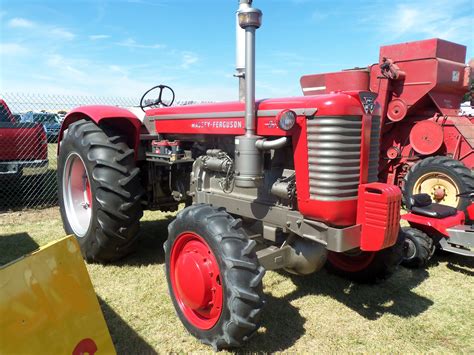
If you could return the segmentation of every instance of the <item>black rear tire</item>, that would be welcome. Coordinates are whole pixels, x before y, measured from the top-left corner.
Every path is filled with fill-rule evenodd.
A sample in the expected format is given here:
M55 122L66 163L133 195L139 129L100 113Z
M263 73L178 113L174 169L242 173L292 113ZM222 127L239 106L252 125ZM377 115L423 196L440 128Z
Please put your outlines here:
M413 165L404 178L404 182L402 187L403 199L405 205L409 210L412 206L411 205L410 199L414 193L414 189L418 181L425 175L431 173L438 173L447 176L453 181L457 188L459 193L474 191L474 177L471 171L461 162L445 156L436 156L426 158ZM469 206L471 202L469 196L464 196L459 198L457 205L451 206L463 211ZM427 193L432 195L432 191L415 191L415 193ZM445 202L441 201L438 203L449 204Z
M403 227L401 231L405 234L404 255L402 265L411 268L420 268L426 265L431 258L435 251L435 246L432 238L423 232L417 229L409 227Z
M103 263L117 260L131 252L139 230L139 221L143 214L141 203L141 197L143 193L139 178L139 170L135 164L134 150L129 148L124 136L114 134L113 130L106 127L99 127L93 121L81 120L70 125L66 131L60 144L58 164L59 205L65 231L69 234L76 234L84 258L89 262L99 262ZM66 172L66 160L72 155L79 156L88 175L92 200L90 224L83 236L78 236L75 232L70 221L71 213L66 211L65 191L64 180Z
M245 232L241 227L241 219L235 219L223 210L215 208L205 204L197 204L186 208L179 213L176 218L169 226L169 236L164 246L165 251L166 273L170 295L178 316L187 330L202 342L211 346L216 350L241 346L259 327L260 318L264 304L262 281L265 272L264 268L259 265L255 251L255 241L249 240ZM216 323L209 329L204 329L194 324L192 316L187 316L178 291L172 285L177 283L177 271L172 275L172 263L176 266L177 240L187 233L191 233L203 239L217 262L222 288L222 310ZM189 284L189 288L193 288L194 284Z
M397 241L394 245L390 247L377 252L365 252L361 251L355 254L328 252L328 258L326 264L326 269L331 273L359 283L366 283L371 284L389 278L395 271L402 260L403 256L404 235L401 231L398 236Z

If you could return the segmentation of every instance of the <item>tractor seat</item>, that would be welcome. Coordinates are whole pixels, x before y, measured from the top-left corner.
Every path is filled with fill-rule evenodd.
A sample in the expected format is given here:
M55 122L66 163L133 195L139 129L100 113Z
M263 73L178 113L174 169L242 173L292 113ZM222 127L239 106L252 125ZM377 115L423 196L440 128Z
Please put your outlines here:
M440 204L436 204L432 203L431 197L427 194L418 194L412 196L410 200L411 204L411 212L417 215L419 215L434 218L443 218L451 216L457 214L457 209L453 207Z

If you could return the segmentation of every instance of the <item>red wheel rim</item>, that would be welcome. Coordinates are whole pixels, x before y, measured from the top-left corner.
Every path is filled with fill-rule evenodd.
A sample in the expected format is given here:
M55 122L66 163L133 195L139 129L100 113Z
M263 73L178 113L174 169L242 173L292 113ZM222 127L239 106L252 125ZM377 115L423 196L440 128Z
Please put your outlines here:
M328 252L328 259L334 267L346 272L358 272L363 270L367 268L373 260L377 252L361 252L356 255L351 255L343 253Z
M89 206L92 206L92 195L90 183L88 178L86 175L85 180L85 199Z
M200 329L211 329L218 321L222 312L223 298L223 294L221 277L219 267L216 258L205 240L200 236L191 232L186 232L179 235L176 239L173 245L170 258L170 275L173 294L182 312L188 321L194 326Z

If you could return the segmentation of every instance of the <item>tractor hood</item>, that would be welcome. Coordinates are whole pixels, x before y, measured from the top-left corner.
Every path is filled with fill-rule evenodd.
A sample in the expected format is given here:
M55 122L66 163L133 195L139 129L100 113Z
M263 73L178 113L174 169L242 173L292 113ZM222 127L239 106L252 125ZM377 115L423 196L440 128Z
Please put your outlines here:
M195 133L216 134L243 134L245 125L245 103L238 102L228 102L169 107L147 110L146 117L149 121L155 122L156 131L162 133L186 133L191 134ZM289 109L293 111L300 117L336 116L347 115L362 116L364 112L363 106L359 97L360 91L349 91L322 95L260 100L256 102L257 113L257 134L273 135L277 136L288 135L287 131L280 130L275 121L276 117L281 111ZM379 114L378 110L372 114Z

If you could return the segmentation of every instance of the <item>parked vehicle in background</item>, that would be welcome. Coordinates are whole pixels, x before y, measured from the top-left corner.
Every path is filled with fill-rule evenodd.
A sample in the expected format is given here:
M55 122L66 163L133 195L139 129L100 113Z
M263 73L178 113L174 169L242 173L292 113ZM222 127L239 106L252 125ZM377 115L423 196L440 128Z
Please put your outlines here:
M21 175L24 167L33 168L47 166L48 162L47 155L47 140L46 133L42 125L34 122L18 122L13 115L5 102L6 101L0 100L0 177L9 177Z
M57 112L61 125L64 120L67 114L67 111L61 110Z
M12 114L15 122L21 122L22 118L22 114L18 113L14 113Z
M48 142L57 142L58 138L59 131L61 126L61 121L58 114L45 112L29 112L22 116L22 122L32 122L39 123L43 125L46 132Z
M474 107L472 106L470 101L466 101L461 104L460 111L460 115L465 116L474 116Z

